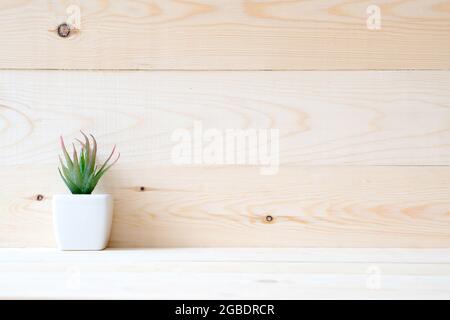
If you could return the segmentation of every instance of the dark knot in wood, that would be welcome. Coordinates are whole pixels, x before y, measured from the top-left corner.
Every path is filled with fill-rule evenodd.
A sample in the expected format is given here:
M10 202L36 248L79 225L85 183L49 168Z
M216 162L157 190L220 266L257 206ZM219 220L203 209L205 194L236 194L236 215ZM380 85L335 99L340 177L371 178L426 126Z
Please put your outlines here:
M57 29L57 32L59 36L65 38L69 36L71 31L71 30L70 26L66 23L63 23L59 25Z

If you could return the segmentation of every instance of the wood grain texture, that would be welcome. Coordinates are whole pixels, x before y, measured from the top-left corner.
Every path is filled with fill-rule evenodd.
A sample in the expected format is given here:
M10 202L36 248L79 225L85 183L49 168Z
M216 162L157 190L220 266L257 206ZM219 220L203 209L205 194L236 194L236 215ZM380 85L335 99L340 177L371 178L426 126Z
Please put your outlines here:
M114 247L235 247L244 246L269 247L450 247L450 167L283 167L277 175L263 176L254 168L239 167L215 168L131 167L122 162L106 176L98 191L112 193L115 197L115 214L110 245ZM3 185L0 195L0 247L54 246L52 227L51 204L52 194L66 191L53 166L3 167L0 176ZM37 201L37 193L45 196L42 201ZM266 219L267 214L274 218L269 224ZM146 191L139 190L142 185Z
M116 143L123 156L121 162L125 164L173 166L172 151L177 142L170 139L177 129L192 129L196 121L200 122L205 130L213 128L223 131L227 129L279 129L279 160L282 166L317 165L450 165L450 71L387 72L134 72L2 71L0 75L0 166L54 164L59 150L57 139L61 133L67 140L77 137L80 129L94 133L102 145L104 154Z
M111 245L115 247L237 246L388 247L450 247L450 241L450 159L450 72L207 72L135 72L1 71L0 76L0 229L0 247L54 246L50 205L52 194L66 191L57 174L58 134L72 140L80 129L94 133L101 144L101 157L116 143L122 154L121 162L105 178L97 192L111 192L117 198ZM276 176L261 176L258 166L220 165L179 167L172 162L170 154L174 144L170 139L172 132L180 128L191 128L194 121L201 121L205 127L218 129L273 128L280 130L280 169ZM270 224L266 220L267 215L274 217ZM39 193L44 196L43 202L37 200Z
M385 0L369 1L319 0L311 1L201 0L181 1L151 0L131 1L127 0L29 1L3 0L0 4L0 68L53 69L130 69L251 70L270 70L391 69L450 69L450 11L448 2L443 0ZM74 4L79 6L81 13L81 29L67 38L60 38L55 31L58 25L68 19L67 8ZM372 5L378 5L381 11L381 30L371 30L367 28L367 8Z
M213 249L157 249L135 250L109 250L101 252L60 252L42 249L0 249L0 299L28 299L32 298L57 299L270 299L448 299L450 295L450 277L449 250L370 249Z

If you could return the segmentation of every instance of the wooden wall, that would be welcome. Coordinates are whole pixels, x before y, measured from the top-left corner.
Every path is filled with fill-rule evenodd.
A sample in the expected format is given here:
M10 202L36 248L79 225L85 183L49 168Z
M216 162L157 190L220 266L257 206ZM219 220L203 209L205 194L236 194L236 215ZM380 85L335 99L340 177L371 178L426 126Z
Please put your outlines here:
M0 42L2 46L0 53L0 68L45 69L149 69L192 70L321 70L338 69L342 70L391 69L448 69L450 65L450 11L447 0L361 0L355 1L333 0L296 1L292 0L87 0L30 0L26 1L2 0L0 10ZM80 31L65 39L59 38L55 30L60 23L74 16L76 10L69 9L74 5L79 6L81 15ZM372 16L370 8L376 4L381 12L381 28L373 30L366 27Z
M0 247L54 246L51 210L52 193L67 192L57 173L58 138L61 133L67 140L77 137L80 129L95 134L101 145L102 157L116 143L122 155L120 162L105 177L97 191L114 193L116 206L111 247L190 246L349 247L450 247L450 4L445 0L365 1L319 0L315 1L217 0L169 1L82 0L78 1L20 1L4 0L0 7ZM229 129L278 129L280 133L279 172L274 175L261 175L258 166L238 165L176 165L171 161L172 133L180 128L192 128L194 122L201 122L204 128ZM73 13L74 6L80 10L81 24L66 38L59 37L55 29ZM376 4L381 11L381 29L367 29L367 7Z

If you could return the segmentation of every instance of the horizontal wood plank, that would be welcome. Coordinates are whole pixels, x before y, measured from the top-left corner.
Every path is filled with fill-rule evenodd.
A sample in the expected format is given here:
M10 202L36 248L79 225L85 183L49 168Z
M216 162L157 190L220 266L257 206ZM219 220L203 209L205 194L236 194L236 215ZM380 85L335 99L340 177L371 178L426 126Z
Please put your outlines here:
M177 130L186 129L193 135L197 121L204 130L217 129L222 135L229 129L279 129L279 161L282 166L315 165L450 165L450 71L390 72L131 72L4 71L0 74L0 165L55 164L59 150L58 138L60 134L70 140L78 136L80 128L96 135L105 154L116 143L123 156L121 163L153 165L175 165L172 152L179 143L172 136ZM248 154L251 148L248 144L244 151Z
M121 163L107 175L97 191L112 193L115 197L115 215L111 243L112 247L237 247L241 246L276 247L450 247L450 167L282 167L277 175L269 176L260 175L257 169L242 167L210 168L181 168L145 166L131 166ZM55 166L35 166L3 167L0 176L2 183L0 198L0 247L54 246L52 227L51 198L54 193L65 192L65 188L58 176ZM43 194L43 200L39 201L37 194ZM270 214L272 221L266 220Z
M109 69L269 70L416 69L450 69L450 11L446 2L441 0L373 1L318 0L312 1L247 1L203 0L181 1L151 0L131 1L127 0L29 1L3 0L0 4L0 68L35 69ZM56 31L59 24L63 22L77 23L81 21L77 31L64 38L59 37ZM374 22L374 4L380 11L380 23ZM380 29L368 29L368 21L371 26L379 25Z
M427 248L423 249L413 248L267 248L249 248L245 247L237 248L144 248L108 248L102 251L91 252L67 251L59 253L56 249L39 247L30 249L16 248L1 248L0 265L7 267L11 265L19 265L27 260L39 263L47 263L55 265L60 263L69 264L80 262L79 258L84 256L89 257L89 262L93 263L106 262L122 262L139 260L141 264L150 264L156 262L190 262L194 263L209 262L213 263L232 262L299 263L336 263L340 264L349 263L368 263L415 264L450 264L450 249L442 248Z
M32 249L0 249L0 299L50 298L55 299L266 299L448 299L450 295L450 266L448 262L449 250L426 250L397 249L393 250L341 249L213 249L156 249L134 250L108 250L101 252L58 252L54 250Z
M112 192L117 200L111 245L115 247L233 246L418 247L450 247L449 203L450 153L450 72L439 71L393 72L136 72L1 71L0 76L0 173L2 184L0 188L0 247L54 246L50 205L52 194L66 191L57 174L58 137L61 133L67 140L76 137L79 129L94 133L101 144L101 158L116 142L122 155L120 162L106 177L98 191ZM177 166L171 157L174 144L170 135L180 128L191 129L197 120L207 129L278 129L280 133L279 173L272 176L261 175L260 166L216 165ZM274 219L269 223L265 218L270 215Z

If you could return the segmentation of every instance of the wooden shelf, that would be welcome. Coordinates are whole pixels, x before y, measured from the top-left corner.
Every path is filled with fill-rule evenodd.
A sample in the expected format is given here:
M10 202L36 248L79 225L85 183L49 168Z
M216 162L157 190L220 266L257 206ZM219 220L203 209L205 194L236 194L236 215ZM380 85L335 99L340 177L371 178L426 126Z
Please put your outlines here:
M450 298L450 249L260 249L249 248L217 249L110 249L99 252L61 252L54 249L0 249L0 299L30 298L71 299L75 298L100 299L312 299L320 298L325 299L431 299Z

